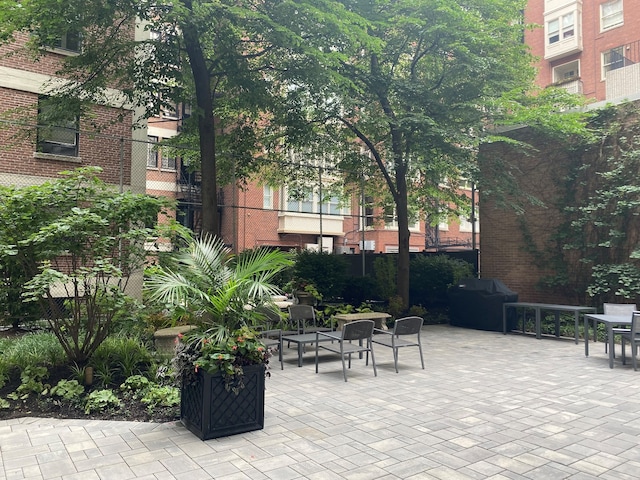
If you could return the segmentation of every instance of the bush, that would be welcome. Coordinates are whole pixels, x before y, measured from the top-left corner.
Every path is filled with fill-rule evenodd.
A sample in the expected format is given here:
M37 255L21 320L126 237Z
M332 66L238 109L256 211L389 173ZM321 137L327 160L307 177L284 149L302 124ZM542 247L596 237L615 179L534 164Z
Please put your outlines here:
M297 254L293 271L295 278L304 279L313 284L325 300L338 297L343 293L343 289L347 278L347 264L345 259L340 255L334 255L323 252L314 252L307 250L303 250Z
M395 295L397 290L396 286L397 278L397 268L395 256L389 255L385 255L374 260L374 268L375 290L378 297L383 300L388 301Z
M459 282L461 278L473 277L473 267L470 263L443 255L431 256L420 256L413 258L410 265L410 302L414 305L432 306L446 303L448 289Z
M375 281L370 277L353 276L349 277L343 290L342 296L345 302L355 305L359 305L376 297L375 292Z
M100 346L92 357L90 363L94 368L94 374L97 380L105 387L119 384L127 378L139 374L143 375L149 372L152 361L151 354L145 345L140 341L134 338L130 338L119 336L113 336L106 339Z

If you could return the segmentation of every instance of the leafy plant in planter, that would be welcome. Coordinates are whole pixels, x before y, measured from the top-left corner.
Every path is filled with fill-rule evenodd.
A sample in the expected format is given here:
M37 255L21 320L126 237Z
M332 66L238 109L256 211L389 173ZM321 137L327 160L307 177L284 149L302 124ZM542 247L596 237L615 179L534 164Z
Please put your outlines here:
M173 254L165 267L158 267L149 274L145 287L153 300L165 302L176 316L190 316L198 328L189 332L177 346L173 364L181 387L181 417L184 424L203 440L262 428L264 415L264 379L269 356L264 345L259 341L252 327L264 320L263 314L253 307L271 303L272 296L281 292L272 282L277 273L293 264L287 253L260 249L236 258L218 237L205 236L199 239L189 239L187 247Z

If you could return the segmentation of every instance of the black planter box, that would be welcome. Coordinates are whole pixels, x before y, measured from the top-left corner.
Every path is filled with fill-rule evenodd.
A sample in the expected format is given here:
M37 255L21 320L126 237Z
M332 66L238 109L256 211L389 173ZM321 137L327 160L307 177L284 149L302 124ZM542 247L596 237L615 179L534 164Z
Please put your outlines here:
M210 374L198 371L198 381L191 384L183 384L181 391L181 420L186 428L203 440L212 439L262 429L264 425L265 365L252 365L243 367L245 388L239 390L237 395L232 391L227 391L223 377L220 373Z

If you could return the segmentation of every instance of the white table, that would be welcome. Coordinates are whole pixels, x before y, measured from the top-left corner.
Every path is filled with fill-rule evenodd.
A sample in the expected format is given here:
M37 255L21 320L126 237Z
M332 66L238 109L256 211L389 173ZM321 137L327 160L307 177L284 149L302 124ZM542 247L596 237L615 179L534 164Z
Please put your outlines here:
M579 318L580 314L585 314L595 312L595 307L554 304L521 302L508 302L503 304L503 333L507 334L507 310L510 308L516 309L521 308L524 310L535 310L535 320L536 338L541 339L541 311L548 311L555 312L556 329L555 336L559 337L560 312L569 312L574 314L574 333L575 343L577 344L579 340ZM523 328L522 333L524 333L524 318L523 321ZM585 334L588 335L588 329Z
M615 347L613 331L613 327L627 326L631 326L631 315L619 315L597 314L588 313L584 315L585 341L585 356L589 356L588 343L589 320L593 320L594 324L594 339L596 338L597 332L597 324L602 323L606 325L607 331L607 337L609 344L609 364L610 368L613 368L614 362Z

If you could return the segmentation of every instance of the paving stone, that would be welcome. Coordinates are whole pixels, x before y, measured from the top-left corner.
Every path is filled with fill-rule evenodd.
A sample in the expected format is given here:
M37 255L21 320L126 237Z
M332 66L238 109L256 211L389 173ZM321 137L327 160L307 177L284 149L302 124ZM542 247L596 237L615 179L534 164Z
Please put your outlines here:
M640 467L640 384L637 372L616 362L615 369L609 369L606 355L599 345L587 359L582 345L561 341L437 326L424 327L425 371L408 355L400 356L400 374L395 373L390 349L375 351L380 367L378 377L371 376L371 369L356 361L345 384L337 360L326 356L320 376L313 373L313 352L307 351L303 368L296 367L296 351L285 348L285 370L273 370L267 382L264 430L202 442L176 421L165 424L80 420L25 418L0 421L0 480L31 478L78 480L139 478L144 480L185 479L317 480L348 479L469 479L520 480L524 479L621 480L636 478Z

